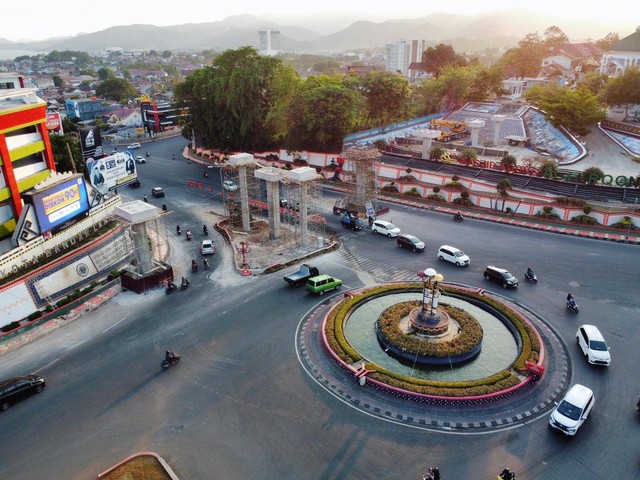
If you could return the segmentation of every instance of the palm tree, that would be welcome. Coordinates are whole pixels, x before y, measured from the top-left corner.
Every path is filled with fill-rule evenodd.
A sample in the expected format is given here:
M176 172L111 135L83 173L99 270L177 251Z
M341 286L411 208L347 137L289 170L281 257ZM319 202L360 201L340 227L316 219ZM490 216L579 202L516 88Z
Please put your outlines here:
M496 185L496 189L498 193L503 199L502 206L501 210L504 210L504 206L506 201L506 199L509 195L508 190L512 189L512 185L508 178L502 178Z
M430 159L441 160L446 151L443 147L438 145L433 145L429 150L429 155Z
M500 161L501 165L505 171L509 171L513 169L517 164L517 160L516 160L515 156L514 156L510 154L506 154Z

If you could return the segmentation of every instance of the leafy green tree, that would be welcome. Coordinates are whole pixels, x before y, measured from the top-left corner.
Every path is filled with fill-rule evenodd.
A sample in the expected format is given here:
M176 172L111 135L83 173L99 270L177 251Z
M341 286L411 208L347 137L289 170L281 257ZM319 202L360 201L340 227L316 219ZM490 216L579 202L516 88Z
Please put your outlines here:
M299 86L297 90L291 97L286 114L288 129L284 144L288 150L309 150L323 152L333 152L342 150L342 140L346 134L353 130L357 120L356 115L358 104L364 100L352 89L344 85L339 77L311 77Z
M285 67L280 59L260 56L253 47L243 47L236 50L228 50L215 58L212 65L195 71L182 83L175 86L175 98L179 107L188 107L188 124L195 132L199 144L217 147L228 150L258 150L274 147L274 139L277 132L274 125L278 121L270 113L275 107L283 112L285 103L282 96L290 95L296 84L289 85L285 82L279 82L279 78L293 78L297 77L290 67Z
M103 67L98 70L98 78L103 81L110 79L115 79L116 77L115 73L110 69L106 67Z
M540 166L540 172L543 177L552 179L556 178L558 173L558 169L556 161L551 159L547 159L542 162Z
M446 151L442 146L438 145L433 145L429 150L429 157L430 159L441 160L444 155Z
M164 50L162 53L162 58L167 59L172 57L172 52L168 50Z
M557 49L563 45L569 43L569 39L565 33L557 26L551 26L546 29L543 35L544 39L543 41L546 50L549 51L553 49Z
M609 80L606 86L602 92L602 98L605 103L610 106L624 106L625 110L625 117L628 116L628 109L630 105L636 104L640 104L640 69L636 66L632 66L627 68L621 76Z
M429 47L422 53L422 64L425 70L437 77L440 75L444 68L449 66L458 67L467 65L467 61L464 56L457 54L451 45L439 44L434 47Z
M14 62L18 63L19 62L31 59L29 55L23 55L14 58Z
M507 77L515 76L518 77L535 77L540 70L541 62L545 52L545 45L543 40L537 32L528 34L518 43L518 47L510 49L503 55L499 62Z
M585 88L593 94L597 96L603 91L607 84L608 80L608 76L604 74L597 72L588 72L577 82L576 87L581 88Z
M391 72L381 71L374 71L363 75L351 75L347 80L348 85L365 98L367 106L367 111L365 125L370 126L386 125L400 119L408 118L411 91L407 79Z
M52 77L53 82L55 87L59 87L57 88L64 86L64 81L59 75L55 74Z
M546 112L548 120L556 127L563 126L577 134L584 135L589 132L589 128L597 123L606 119L606 113L600 106L597 97L585 88L572 89L555 85L535 86L525 92L525 99Z
M67 172L74 171L86 174L86 164L83 159L79 142L71 135L67 133L63 135L50 135L50 141L55 164L56 164L56 170L60 172ZM67 143L72 151L73 158L69 157L69 152L67 148Z
M605 175L603 170L597 167L593 166L585 169L581 174L579 178L583 182L589 184L597 184Z
M610 32L604 37L596 41L595 44L598 48L605 51L610 50L611 46L620 41L620 38L618 32Z
M62 125L63 131L67 134L73 132L78 132L78 125L79 119L75 118L64 117L62 120Z
M107 99L117 101L134 99L137 95L137 92L131 83L123 79L110 79L105 81L96 88L96 95Z
M507 178L503 178L497 182L496 186L496 190L500 196L507 197L509 196L508 190L512 189L512 185L509 179Z
M511 154L507 154L501 159L500 163L504 170L508 172L512 170L517 164L517 160L515 156Z
M412 103L415 116L423 116L428 115L442 111L441 107L444 101L446 90L446 84L439 78L427 79L418 80L412 91Z
M149 56L154 56L152 57L158 56L158 52L156 50L152 49L149 52Z

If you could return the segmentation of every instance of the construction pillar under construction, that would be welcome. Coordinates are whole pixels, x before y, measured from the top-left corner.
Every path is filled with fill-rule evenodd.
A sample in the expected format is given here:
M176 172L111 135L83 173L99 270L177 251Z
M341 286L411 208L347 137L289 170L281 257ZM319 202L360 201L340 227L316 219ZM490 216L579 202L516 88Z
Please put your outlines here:
M249 197L247 179L247 172L246 167L254 163L255 161L253 155L246 153L241 153L230 156L228 162L232 166L237 167L239 176L239 187L242 222L242 230L249 233L250 230Z
M287 177L292 181L300 185L300 205L299 209L301 238L301 246L305 247L309 246L308 218L309 214L309 205L308 186L311 181L315 180L317 174L314 168L308 167L299 167L287 173Z
M351 186L347 195L347 209L359 212L366 211L366 204L371 203L377 210L377 190L375 174L375 167L379 160L381 155L377 149L373 148L366 149L354 148L347 149L344 155L347 161L347 167L351 167L355 180L355 184Z
M274 167L266 167L255 170L255 177L260 179L265 180L267 189L267 206L269 226L269 239L272 240L280 238L281 234L280 202L279 183L282 176L282 170Z

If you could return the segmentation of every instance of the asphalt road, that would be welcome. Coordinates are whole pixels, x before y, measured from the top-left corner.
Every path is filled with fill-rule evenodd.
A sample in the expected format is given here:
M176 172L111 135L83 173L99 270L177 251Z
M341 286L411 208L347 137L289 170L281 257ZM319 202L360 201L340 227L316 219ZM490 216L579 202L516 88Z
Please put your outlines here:
M37 371L47 379L46 391L0 414L0 479L88 479L136 451L154 451L166 459L181 479L417 479L428 467L438 465L445 479L491 479L507 465L522 479L638 479L639 424L634 406L639 387L635 372L638 341L638 247L551 234L466 219L461 225L442 214L391 205L391 212L383 217L428 243L423 255L396 248L395 241L366 232L343 231L327 209L327 219L345 241L342 249L314 260L317 267L342 279L347 288L379 282L412 278L415 272L433 265L447 280L497 291L537 311L566 340L572 363L572 381L592 387L596 398L594 410L575 438L566 438L549 429L546 415L510 430L477 435L439 433L385 422L352 409L317 385L297 362L294 335L302 317L323 299L286 286L281 272L270 276L245 278L233 273L228 265L232 252L220 247L212 262L215 272L191 275L192 288L169 296L160 291L138 296L127 291L97 310L35 342L0 357L0 377ZM139 199L154 186L163 186L168 196L148 201L171 209L166 221L175 264L186 268L198 245L175 235L175 224L198 227L212 211L223 211L217 195L185 184L201 175L202 168L178 158L183 138L149 144L150 160L140 167L141 189L126 189L125 196ZM575 332L582 322L599 326L611 348L613 363L609 369L588 366L575 345ZM487 264L506 267L522 280L519 289L505 291L481 278ZM436 261L435 252L445 242L469 253L472 266L462 269ZM182 354L181 364L162 373L159 363L168 347ZM577 316L567 313L563 299L571 290L582 308ZM521 278L529 265L540 275L538 285L528 284ZM328 193L324 203L329 208L332 195ZM219 248L223 243L209 230Z

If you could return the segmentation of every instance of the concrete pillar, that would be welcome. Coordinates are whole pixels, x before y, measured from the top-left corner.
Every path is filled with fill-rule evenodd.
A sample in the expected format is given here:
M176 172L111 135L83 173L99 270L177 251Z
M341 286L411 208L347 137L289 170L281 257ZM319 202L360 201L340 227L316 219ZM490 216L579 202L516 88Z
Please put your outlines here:
M153 260L149 237L147 233L145 223L139 223L131 226L135 255L137 263L136 270L139 274L144 275L153 269Z
M499 145L500 143L500 134L501 126L504 121L507 117L504 115L493 115L492 119L494 123L494 128L493 145L494 147Z
M255 171L256 178L265 180L267 188L267 206L269 226L269 238L271 240L280 238L281 234L281 227L280 206L279 201L280 197L279 190L279 184L282 174L281 175L282 170L272 167L265 167Z
M441 132L437 130L427 129L416 130L415 135L423 139L422 148L422 159L429 159L429 152L431 148L433 140L440 136Z
M309 244L308 225L308 207L309 203L308 198L308 183L316 178L317 174L314 168L308 167L302 167L290 171L286 174L290 179L300 184L300 191L301 195L300 200L300 211L301 241L301 245L306 248Z
M485 126L485 120L474 119L469 122L468 125L471 132L471 146L475 147L479 147L479 130Z
M245 153L239 153L241 154L236 154L229 157L228 163L238 168L239 174L239 188L243 231L249 232L250 230L249 199L247 181L247 173L246 169L247 165L252 164L255 162L253 155Z

